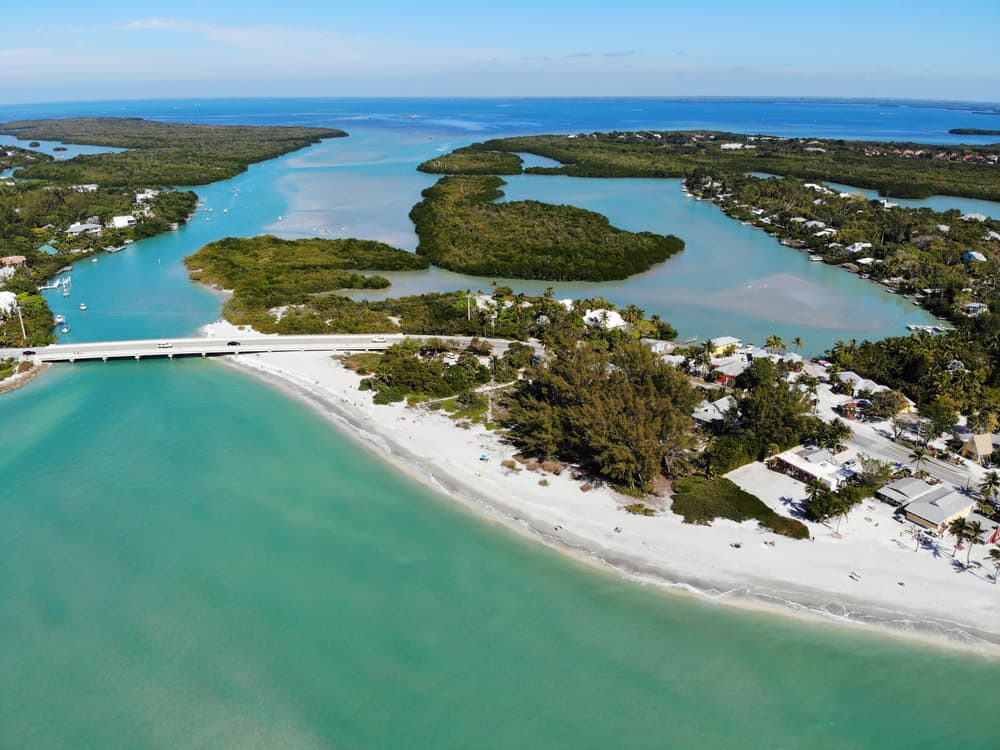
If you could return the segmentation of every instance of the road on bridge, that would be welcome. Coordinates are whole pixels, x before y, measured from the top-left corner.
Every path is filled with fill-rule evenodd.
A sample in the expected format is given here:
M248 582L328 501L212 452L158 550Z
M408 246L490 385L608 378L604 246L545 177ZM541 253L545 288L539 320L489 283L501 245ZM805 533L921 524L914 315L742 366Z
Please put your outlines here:
M32 349L0 349L0 357L29 358L37 363L119 359L139 359L155 357L214 356L269 352L317 351L344 352L381 351L408 338L425 340L432 338L467 346L472 337L360 334L290 336L278 335L256 335L225 339L219 338L184 338L56 344ZM496 356L502 356L512 342L504 339L479 339L490 344ZM542 345L537 342L528 342L538 354L542 354Z

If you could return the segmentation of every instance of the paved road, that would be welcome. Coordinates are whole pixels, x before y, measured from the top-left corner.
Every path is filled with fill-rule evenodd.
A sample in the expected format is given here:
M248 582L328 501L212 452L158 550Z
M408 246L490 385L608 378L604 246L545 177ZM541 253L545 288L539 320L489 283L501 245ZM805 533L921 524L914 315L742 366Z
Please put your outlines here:
M914 469L914 463L910 458L910 449L893 442L887 438L874 437L857 430L856 435L847 441L848 445L873 458L892 463L900 463ZM958 466L929 458L922 462L920 468L945 483L964 487L968 484L978 486L979 481L966 466Z
M470 337L353 334L337 335L283 336L241 336L232 339L216 338L186 338L96 342L52 345L29 350L17 349L0 349L0 357L23 357L39 362L69 362L116 359L139 359L152 357L211 356L265 352L314 351L346 352L381 351L408 338L433 338L468 345ZM494 353L500 356L506 351L511 341L499 339L483 339L493 346ZM531 343L536 351L541 353L541 344Z

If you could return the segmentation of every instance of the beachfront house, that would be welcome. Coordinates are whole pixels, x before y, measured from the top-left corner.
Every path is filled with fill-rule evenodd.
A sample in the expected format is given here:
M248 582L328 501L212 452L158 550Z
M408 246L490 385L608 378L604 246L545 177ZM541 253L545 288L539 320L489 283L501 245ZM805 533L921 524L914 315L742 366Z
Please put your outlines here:
M877 498L891 505L898 506L904 506L925 496L934 490L934 486L917 477L910 476L894 480L880 489L876 493Z
M963 494L953 487L949 486L939 486L929 493L905 506L904 511L905 517L913 523L936 532L943 532L951 521L968 515L975 504L971 495Z
M739 348L742 344L740 339L730 336L721 336L710 340L713 352L713 356L722 356L731 347L734 349Z
M825 449L814 446L799 446L773 456L772 468L807 483L815 481L835 492L850 477L850 472L844 470L838 458Z
M26 256L20 255L13 255L11 256L0 257L0 266L17 268L26 262Z
M65 231L66 234L72 237L78 236L82 234L86 234L99 235L102 231L102 227L98 224L90 222L75 222L69 226Z
M110 227L114 229L125 229L135 227L137 223L137 221L135 217L131 215L124 215L122 216L114 216L110 223Z

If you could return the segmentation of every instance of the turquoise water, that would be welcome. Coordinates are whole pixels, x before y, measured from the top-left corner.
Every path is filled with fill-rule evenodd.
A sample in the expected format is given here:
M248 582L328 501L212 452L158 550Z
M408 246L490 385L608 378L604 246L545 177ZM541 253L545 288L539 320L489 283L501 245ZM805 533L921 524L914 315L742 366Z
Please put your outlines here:
M840 339L878 338L905 333L907 323L930 324L935 320L903 299L839 269L811 262L762 232L738 224L709 203L684 198L678 180L606 180L525 175L507 178L506 200L528 199L569 203L601 212L622 229L677 233L688 242L685 252L647 272L621 282L558 284L474 277L437 270L385 274L394 284L386 294L397 295L468 288L488 289L494 280L531 293L553 286L558 297L605 296L622 306L633 302L673 323L683 337L731 335L760 343L774 332L786 339L803 338L806 353L819 354ZM71 298L52 291L45 293L54 312L65 315L71 329L62 342L186 335L217 317L221 296L189 284L182 259L210 241L223 237L274 233L284 237L366 237L413 250L418 242L407 213L436 177L415 171L416 164L464 142L434 133L405 133L372 129L346 139L332 139L304 151L253 167L235 179L196 190L205 206L182 228L74 267ZM88 305L87 313L79 312L80 301Z
M890 202L907 208L929 208L941 212L956 209L964 213L980 213L995 219L1000 219L1000 206L995 202L977 199L937 195L924 199L916 199L890 198ZM877 191L832 182L828 184L831 189L843 192L858 192L873 200L882 200Z
M296 402L212 361L176 361L63 366L0 400L0 748L649 747L993 748L997 663L844 629L710 606L640 586L585 567L477 517L396 473ZM260 166L231 181L197 189L206 204L187 227L74 268L73 297L50 300L71 319L71 341L187 334L218 316L220 296L189 284L180 259L217 237L271 231L287 236L365 236L415 246L407 210L434 178L412 170L427 157L490 134L628 126L625 104L515 104L409 101L373 106L373 117L296 102L126 103L106 106L108 112L218 121L345 125L353 134ZM693 333L751 335L770 328L806 339L807 349L841 332L813 319L813 296L837 319L865 310L844 336L884 330L921 313L844 273L811 263L705 204L682 199L674 181L579 181L527 177L511 181L508 196L564 200L608 212L620 226L674 231L689 240L688 250L659 269L619 285L561 287L638 301ZM703 103L686 116L717 128L766 130L750 112L777 117L772 131L809 132L817 112L841 112L841 119L819 130L865 134L894 120L856 107L713 108ZM904 133L925 133L971 114L899 108ZM396 291L489 284L439 271L397 278ZM26 108L15 115L104 113L101 103ZM426 112L415 122L395 111Z
M689 747L831 748L996 747L987 727L994 705L997 665L825 626L810 626L672 597L589 569L479 519L395 473L293 401L207 361L87 364L64 368L3 399L3 423L21 428L0 430L0 570L0 746L16 748L179 747L244 748L424 747L640 748Z

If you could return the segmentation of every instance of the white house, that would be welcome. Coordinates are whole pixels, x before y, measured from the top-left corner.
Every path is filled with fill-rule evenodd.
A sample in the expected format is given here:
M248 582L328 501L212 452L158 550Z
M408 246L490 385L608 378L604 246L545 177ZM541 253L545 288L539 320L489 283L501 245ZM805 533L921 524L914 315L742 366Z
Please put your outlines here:
M774 456L774 466L779 470L804 482L817 481L835 492L846 479L848 475L829 451L814 446L806 447L799 446Z
M0 314L6 316L13 312L17 307L17 298L15 294L11 292L0 291Z
M981 213L969 213L961 216L960 219L964 221L974 221L982 223L986 221L988 217Z
M910 476L895 480L884 486L876 492L876 497L892 505L903 506L915 501L927 495L934 490L933 486L919 478Z
M75 222L64 232L70 236L78 236L82 234L100 234L103 228L98 224L87 222Z
M698 406L692 415L693 420L704 425L710 425L714 423L724 421L726 415L736 404L735 398L728 395L713 402L704 401Z
M136 226L137 222L136 218L131 215L125 215L121 216L114 216L111 221L111 227L115 229L124 229Z
M872 243L868 242L856 242L849 245L844 248L844 252L853 254L872 247Z
M616 310L599 309L587 310L583 317L585 323L592 327L600 327L606 330L612 330L626 327L627 323Z

